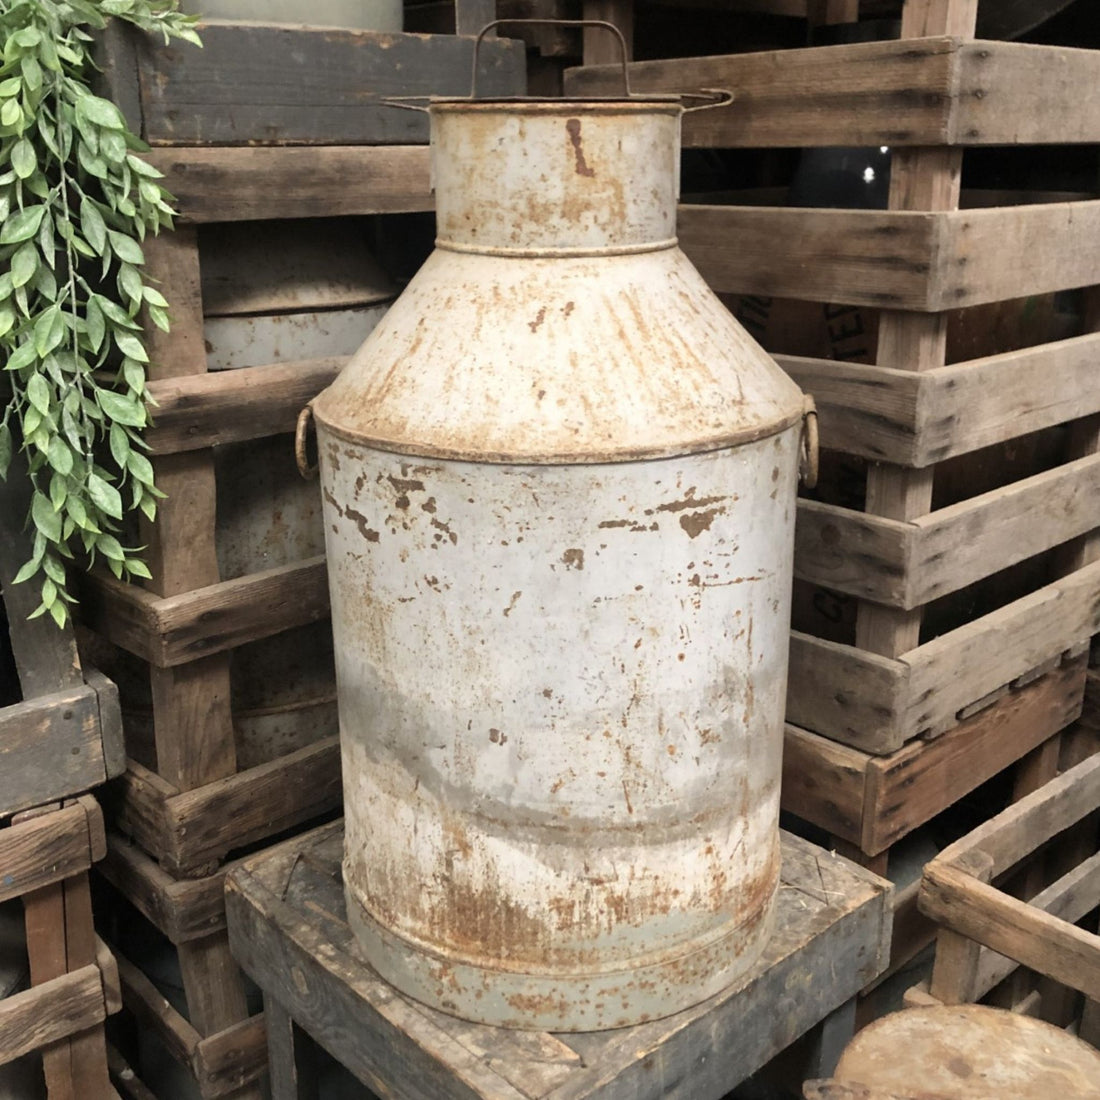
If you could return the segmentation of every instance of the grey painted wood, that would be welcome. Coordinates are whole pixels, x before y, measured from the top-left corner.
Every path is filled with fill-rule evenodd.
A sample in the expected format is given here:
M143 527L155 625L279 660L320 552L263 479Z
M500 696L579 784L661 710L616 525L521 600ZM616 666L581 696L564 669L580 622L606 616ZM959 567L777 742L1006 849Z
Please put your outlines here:
M649 1100L715 1100L799 1036L841 1006L886 967L890 929L889 885L862 869L794 837L783 836L783 869L775 932L760 963L740 982L711 1000L668 1019L618 1031L577 1035L514 1032L461 1022L406 999L379 979L364 961L346 921L340 871L342 830L338 822L246 862L227 878L228 926L235 957L265 992L364 1083L384 1096L429 1100L478 1097L484 1100Z
M393 107L383 102L390 96L466 96L470 91L474 41L467 37L288 27L268 24L223 22L201 25L202 50L185 43L153 43L128 27L111 27L99 53L112 61L106 87L132 120L140 115L145 140L152 144L420 144L428 141L428 119L424 112ZM525 50L521 42L491 38L482 43L478 86L486 96L518 95L526 91ZM126 44L114 42L112 36L128 36L133 48L133 68ZM138 95L128 81L136 70Z

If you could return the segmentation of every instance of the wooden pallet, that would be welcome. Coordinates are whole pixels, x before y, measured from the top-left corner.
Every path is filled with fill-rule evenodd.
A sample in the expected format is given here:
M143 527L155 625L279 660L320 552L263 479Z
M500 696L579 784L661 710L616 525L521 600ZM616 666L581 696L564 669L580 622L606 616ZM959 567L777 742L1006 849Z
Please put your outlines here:
M343 823L336 823L246 861L226 879L230 936L238 958L265 992L274 1098L299 1097L299 1073L306 1086L304 1028L375 1093L413 1098L490 1097L499 1100L544 1097L550 1100L717 1098L841 1003L885 964L887 888L881 880L797 838L785 836L776 931L760 963L730 989L672 1018L617 1031L576 1035L519 1032L466 1023L410 1001L389 987L365 964L345 918L341 866Z
M19 897L23 899L31 988L0 1000L0 1065L32 1053L40 1054L50 1100L73 1100L78 1095L115 1097L109 1082L103 1024L107 1016L121 1009L118 971L111 953L95 937L87 870L105 851L102 811L91 796L84 795L76 799L23 811L0 829L0 902Z
M145 974L116 947L123 1005L131 1012L139 1027L157 1035L167 1051L189 1071L203 1100L239 1096L261 1078L268 1066L263 1016L248 1016L205 1035L165 999ZM220 951L226 931L224 891L225 874L237 864L225 864L214 874L200 879L177 879L167 873L141 849L113 832L107 836L107 854L96 870L180 951L187 997L212 995L188 973L186 960L207 951ZM210 1015L210 1007L189 1001L189 1013Z
M920 909L940 925L935 964L929 987L909 999L922 1004L928 996L948 1005L977 1001L1021 964L1087 996L1083 1025L1094 1045L1100 1038L1100 937L1075 925L1100 904L1100 853L1096 853L1096 815L1100 802L1100 754L1093 755L953 844L926 866L920 893ZM1078 865L1027 901L1013 897L991 884L1046 842L1091 817L1088 852Z
M806 500L800 501L795 567L797 577L859 601L854 636L838 641L796 632L792 640L788 720L861 750L886 755L917 737L954 728L970 711L1100 631L1100 566L1096 539L1100 394L1091 369L1100 346L1099 332L964 362L947 363L945 337L949 310L1100 284L1100 249L1080 246L1100 232L1100 199L959 210L961 151L969 146L1100 142L1100 109L1079 91L1100 81L1100 51L972 40L977 0L906 0L902 41L634 63L631 84L639 92L729 87L737 97L731 107L685 116L684 144L699 147L889 146L893 151L890 209L883 211L694 205L680 208L680 242L714 289L732 293L845 304L881 311L875 364L780 357L781 364L818 402L823 447L868 460L864 509ZM945 460L1073 421L1060 465L933 511L933 480ZM1063 549L1048 583L933 638L922 634L922 608L1058 546ZM613 89L618 76L610 66L567 71L569 95L601 94Z

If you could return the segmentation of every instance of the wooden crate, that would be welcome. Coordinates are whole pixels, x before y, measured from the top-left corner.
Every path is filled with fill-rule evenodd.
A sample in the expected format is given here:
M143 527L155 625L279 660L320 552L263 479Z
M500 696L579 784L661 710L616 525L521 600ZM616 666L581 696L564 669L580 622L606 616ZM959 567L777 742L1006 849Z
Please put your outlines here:
M91 1096L115 1097L109 1082L103 1024L107 1016L121 1009L118 973L113 956L95 936L87 871L105 852L102 812L93 797L84 794L77 799L21 812L0 830L0 902L19 897L23 898L31 988L0 1000L0 1065L31 1053L40 1053L50 1100L75 1097L80 1091Z
M885 964L888 886L876 877L795 837L784 835L776 930L761 961L727 991L668 1019L610 1032L564 1035L508 1030L467 1023L413 1002L393 990L366 964L346 920L340 866L343 842L341 821L248 860L229 874L226 891L230 936L237 956L265 993L274 1098L299 1097L298 1073L307 1087L303 1028L377 1094L440 1100L451 1098L594 1100L718 1097L845 1001Z
M188 1070L203 1100L246 1095L268 1068L263 1016L247 1016L225 1026L199 1031L200 1022L213 1018L221 989L195 970L194 960L209 951L220 952L226 936L224 879L237 862L223 864L214 874L202 878L178 879L166 872L140 848L116 833L107 833L106 856L97 866L97 872L179 951L189 1015L180 1013L116 944L114 950L118 965L122 1001L141 1029L157 1035L167 1052Z
M424 144L428 138L427 115L386 105L386 96L466 96L470 93L475 33L494 17L494 5L483 0L456 0L458 34L416 34L301 27L251 22L214 21L198 25L204 48L180 42L165 44L114 21L98 42L97 59L102 71L100 92L119 104L132 129L151 145L239 145ZM523 43L489 37L480 49L478 83L484 94L498 96L523 93L525 56Z
M1100 801L1100 754L1094 754L953 844L925 867L920 896L920 908L940 926L934 970L928 989L914 992L912 1003L926 1003L928 996L941 1003L956 1004L978 1000L1022 964L1086 995L1082 1030L1095 1045L1100 1039L1100 937L1075 925L1100 904L1100 854L1096 850L1096 816ZM1092 821L1085 857L1067 873L1026 901L1012 896L992 885L1022 860L1054 838L1091 817Z
M739 294L836 303L881 310L875 364L780 357L781 364L818 401L823 447L868 461L864 509L800 501L795 575L858 601L854 636L841 642L797 632L792 639L788 718L794 724L870 753L891 754L918 736L941 734L1018 681L1082 644L1100 628L1100 572L1096 543L1100 391L1092 374L1100 332L973 360L948 364L945 340L947 311L1100 283L1100 249L1084 246L1100 229L1100 199L959 210L960 157L967 146L1100 142L1100 109L1080 91L1100 81L1100 51L972 40L975 0L907 0L901 40L731 56L640 62L631 66L632 86L642 92L728 87L738 96L731 107L685 116L684 139L688 147L889 146L893 151L891 208L884 211L693 205L680 208L680 243L716 290ZM1057 425L1067 425L1068 442L1059 465L933 511L932 485L946 460ZM1049 582L935 637L921 636L922 608L950 593L968 593L988 577L1061 546L1062 551ZM567 71L569 94L609 93L618 77L611 67Z

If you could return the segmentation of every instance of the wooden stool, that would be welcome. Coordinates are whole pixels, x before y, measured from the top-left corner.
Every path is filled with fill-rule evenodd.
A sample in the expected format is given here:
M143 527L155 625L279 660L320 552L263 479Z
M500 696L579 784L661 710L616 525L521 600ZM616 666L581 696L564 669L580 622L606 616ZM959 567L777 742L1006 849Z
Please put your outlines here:
M843 1052L832 1081L810 1082L804 1091L808 1100L909 1100L991 1100L1002 1097L1017 1100L1083 1100L1100 1095L1100 1053L1090 1045L1045 1022L1003 1010L972 1005L910 1009L885 1016L861 1031Z

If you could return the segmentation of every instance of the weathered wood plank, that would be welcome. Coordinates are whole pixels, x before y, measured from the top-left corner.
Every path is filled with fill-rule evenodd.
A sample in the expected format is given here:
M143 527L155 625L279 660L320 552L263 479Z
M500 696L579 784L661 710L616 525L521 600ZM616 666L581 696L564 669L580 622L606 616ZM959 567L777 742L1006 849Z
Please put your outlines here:
M1008 693L995 703L931 741L913 741L894 754L867 762L867 790L861 847L868 854L879 853L1050 738L1074 719L1080 710L1085 670L1080 658L1020 690Z
M155 406L151 411L155 424L145 436L153 454L166 454L292 432L300 409L334 380L348 360L340 357L277 364L217 372L151 383L147 390Z
M7 814L86 791L107 779L101 734L99 698L91 687L81 686L0 709L0 811Z
M198 1032L159 992L148 977L115 948L113 952L115 956L123 992L124 1004L134 1015L141 1026L155 1032L174 1059L185 1065L189 1064L191 1056L202 1038Z
M638 91L696 91L704 87L730 87L736 97L732 107L686 116L684 126L685 147L916 146L963 146L1100 142L1100 108L1081 101L1080 90L1100 81L1100 57L1092 50L991 41L967 41L951 37L910 37L903 40L732 55L639 62L630 66L631 86ZM565 79L566 94L609 94L617 85L614 67L567 69Z
M979 881L950 863L936 859L925 867L921 891L921 908L930 916L957 932L1093 998L1100 998L1100 937L1050 915Z
M318 148L156 148L145 157L165 175L164 185L172 192L183 220L192 223L310 217L323 217L428 211L435 208L430 186L429 152L426 145L382 148L338 145Z
M72 1036L103 1021L106 1015L103 989L99 967L88 965L0 1000L0 1065ZM91 1083L86 1080L81 1083L86 1086Z
M901 661L910 668L909 701L901 720L906 729L916 732L949 728L960 710L1100 632L1100 563L1095 563L972 622L940 636L903 655Z
M714 291L921 311L943 308L936 300L937 262L943 215L929 213L736 206L680 205L677 229L681 246Z
M98 872L113 885L175 945L205 936L225 928L223 885L226 871L235 863L221 868L212 875L196 879L178 879L169 874L138 847L113 834L108 837L107 857L97 866Z
M793 631L791 635L786 717L792 724L821 733L838 741L873 752L893 752L908 738L901 720L909 695L909 668L904 663Z
M0 832L0 901L20 896L61 881L88 869L92 861L91 841L87 814L82 804L73 804L41 816L14 824Z
M94 574L82 586L82 601L87 622L108 639L161 669L172 669L249 642L325 618L329 610L325 563L322 556L212 584L175 596L162 598L103 574Z
M109 28L107 35L131 36L140 94L142 137L152 145L297 144L414 144L428 141L427 115L391 107L386 96L469 96L473 61L473 39L448 35L425 35L215 21L201 25L202 49L178 42L163 44L122 25ZM489 96L523 95L526 86L523 45L494 37L481 44L478 79L479 93Z
M824 829L831 835L858 845L862 839L867 770L870 757L864 753L787 723L784 730L784 740L781 800L782 809Z
M193 1054L191 1065L203 1100L212 1100L232 1094L245 1085L257 1081L267 1068L267 1034L263 1015L248 1018L200 1041Z

